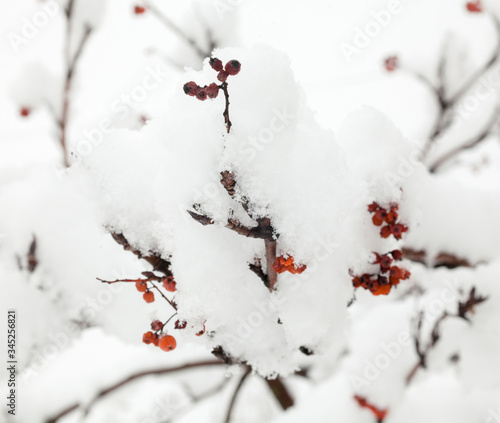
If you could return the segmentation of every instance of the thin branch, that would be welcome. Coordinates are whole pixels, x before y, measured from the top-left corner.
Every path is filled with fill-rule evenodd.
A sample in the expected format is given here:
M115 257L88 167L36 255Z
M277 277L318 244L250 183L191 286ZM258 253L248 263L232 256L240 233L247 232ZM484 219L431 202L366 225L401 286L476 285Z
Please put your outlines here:
M278 276L277 273L273 268L273 265L276 259L277 255L277 243L274 239L267 238L265 240L265 244L267 267L267 285L270 291L274 291Z
M219 86L222 90L224 94L225 98L225 108L223 114L224 120L226 125L227 133L230 133L230 130L232 126L232 123L229 116L229 107L230 103L229 98L228 85L226 81Z
M435 258L429 259L426 251L422 250L417 250L410 248L402 248L403 258L411 261L420 263L424 265L428 266L430 262L434 268L443 267L450 269L453 269L459 267L467 267L469 268L474 267L478 264L472 264L466 259L458 257L450 253L443 252L438 254Z
M246 379L251 373L251 368L249 367L248 366L245 372L240 379L236 387L230 402L224 422L226 423L230 423L234 407L239 393Z
M150 1L146 1L145 3L154 16L163 24L170 30L190 45L200 58L203 59L211 55L211 51L206 51L199 46L197 42L193 38L189 36L182 30L159 9Z
M294 405L294 401L288 390L280 378L278 378L271 380L266 380L267 385L271 390L275 397L277 399L283 410L286 410Z
M169 374L201 367L219 366L224 364L223 362L210 360L211 361L204 361L182 365L174 367L145 371L134 374L98 392L98 393L84 409L85 414L88 414L91 408L102 398L128 384L137 380L148 376ZM68 407L53 417L45 421L45 423L55 423L62 418L72 412L83 407L79 402Z
M429 169L431 173L435 173L442 165L463 151L474 147L486 138L491 133L493 128L498 120L500 112L500 107L497 106L494 111L493 115L485 127L483 131L472 139L457 147L453 149L439 158L435 160Z

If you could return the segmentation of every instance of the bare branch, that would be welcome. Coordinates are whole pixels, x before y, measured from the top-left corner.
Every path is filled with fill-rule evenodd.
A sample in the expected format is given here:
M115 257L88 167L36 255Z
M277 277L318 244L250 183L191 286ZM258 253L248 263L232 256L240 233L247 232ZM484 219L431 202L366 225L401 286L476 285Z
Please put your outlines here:
M233 396L232 396L224 422L226 423L230 423L233 411L237 397L246 379L251 373L251 368L247 367L244 374L243 374L238 383L235 389Z

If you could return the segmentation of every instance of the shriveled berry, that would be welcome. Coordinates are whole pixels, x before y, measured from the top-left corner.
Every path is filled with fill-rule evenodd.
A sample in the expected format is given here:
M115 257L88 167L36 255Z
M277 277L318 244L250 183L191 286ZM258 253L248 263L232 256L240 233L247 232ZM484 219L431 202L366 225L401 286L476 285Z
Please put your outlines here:
M170 335L164 335L159 339L159 343L158 346L163 350L168 352L174 350L176 347L176 341L174 337Z
M368 206L368 210L370 213L374 213L375 212L381 208L378 204L379 203L374 202Z
M176 290L176 283L172 275L163 280L163 286L167 291L171 292L175 292Z
M221 60L217 58L210 58L209 64L215 71L219 72L223 70L223 64Z
M162 330L164 325L163 324L162 322L158 320L155 320L151 323L151 327L154 332Z
M187 325L187 322L185 321L176 320L175 325L174 323L174 328L177 329L185 329Z
M195 336L201 336L205 333L206 329L205 327L205 323L203 323L203 328L195 334L197 335Z
M403 254L401 250L393 250L391 253L392 257L396 260L402 260L403 256Z
M154 302L155 299L154 294L152 291L148 291L143 294L143 298L147 303L151 303Z
M233 76L238 74L240 72L241 68L241 64L239 61L235 60L230 60L232 61L227 62L225 66L225 70L228 74Z
M196 96L196 95L200 88L195 82L191 81L183 85L183 87L184 93L190 96Z
M134 8L134 13L138 15L141 14L145 13L146 10L145 7L140 6L136 5Z
M200 89L196 94L196 98L199 100L204 101L207 99L207 93L205 89Z
M217 79L222 82L226 82L227 78L228 78L229 74L227 71L223 70L218 73Z
M219 86L215 83L211 83L205 90L207 94L208 97L212 99L217 97L219 92Z
M137 281L135 285L137 290L140 292L146 292L147 290L147 283L145 281L141 280L139 281Z
M153 332L149 331L143 334L143 343L148 344L153 343L157 337Z

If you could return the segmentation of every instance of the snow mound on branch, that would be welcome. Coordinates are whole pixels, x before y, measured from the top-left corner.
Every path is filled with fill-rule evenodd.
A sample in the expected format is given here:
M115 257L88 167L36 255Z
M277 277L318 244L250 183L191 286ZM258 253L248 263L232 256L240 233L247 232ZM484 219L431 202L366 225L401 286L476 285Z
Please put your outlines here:
M286 55L260 44L250 50L226 49L214 53L225 62L235 58L242 63L242 72L229 78L231 133L227 135L222 114L225 102L221 92L216 100L202 102L183 94L182 85L191 79L201 86L216 81L216 73L205 60L202 72L189 71L182 79L173 81L166 94L162 117L154 119L139 132L121 130L111 134L95 151L76 166L75 176L88 170L99 192L104 225L124 235L134 247L144 252L155 251L171 261L178 289L179 318L188 321L188 328L175 334L180 342L196 341L210 348L221 345L227 353L247 362L262 375L288 374L296 369L303 356L298 350L302 345L318 353L342 345L347 325L346 305L353 293L348 270L353 262L366 262L373 244L379 241L378 229L370 225L368 245L358 237L367 231L370 221L365 205L379 196L388 201L400 193L398 183L382 181L374 185L366 180L371 177L356 164L357 149L340 149L332 132L319 126L305 103L303 92L296 82ZM254 225L237 200L232 199L220 184L220 171L233 171L237 182L236 199L247 198L253 215L268 216L278 235L278 254L293 255L296 263L308 265L303 275L281 274L277 291L270 293L259 278L247 268L258 257L265 265L264 241L240 236L224 227L230 216L250 226ZM382 139L363 138L365 143L378 142L396 154L406 146L400 134L384 116L374 112L366 112L372 125L387 128ZM216 223L205 227L191 219L186 210L192 210L194 205ZM355 117L344 128L344 137L357 132L359 123ZM394 161L380 162L378 170L390 170ZM207 334L198 338L193 336L205 323Z

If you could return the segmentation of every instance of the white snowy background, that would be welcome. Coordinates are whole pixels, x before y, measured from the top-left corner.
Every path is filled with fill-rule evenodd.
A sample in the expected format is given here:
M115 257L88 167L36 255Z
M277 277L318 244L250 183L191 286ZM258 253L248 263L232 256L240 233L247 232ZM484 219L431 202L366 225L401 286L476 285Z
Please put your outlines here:
M229 77L231 134L225 133L223 96L202 102L185 95L181 87L191 79L202 85L215 81L216 73L177 32L160 20L145 3L123 0L75 0L69 51L74 55L87 24L93 28L73 74L67 134L69 169L64 166L55 117L62 115L67 34L63 0L1 0L0 31L0 255L2 331L0 391L4 405L7 389L6 309L17 309L18 404L15 417L2 405L0 422L45 423L109 423L224 422L233 394L248 364L252 369L234 403L231 422L377 422L376 416L353 399L356 394L387 413L383 423L500 423L500 146L498 128L500 61L493 55L500 50L495 20L500 18L499 0L483 0L483 13L469 13L463 0L155 0L154 5L210 56L210 36L217 48L213 56L242 62L241 73ZM152 267L115 243L109 231L123 233L134 248L145 254L151 250L170 260L177 284L178 316L168 324L178 346L170 353L141 342L153 319L167 320L173 309L159 298L147 305L132 284L101 284L97 279L136 279ZM255 213L269 217L279 235L278 254L291 255L308 269L300 275L282 273L272 293L248 267L257 256L265 262L264 241L243 237L223 227L230 216L252 224L241 206L219 185L220 171L231 170L237 176L237 194L250 199ZM385 297L352 287L350 272L373 272L372 253L404 248L410 252L401 264L413 274ZM440 337L410 381L406 379L419 359L414 344L416 320L423 313L421 337L424 346L445 309L451 316L474 288L485 299L464 319L449 316L440 325ZM401 241L381 238L366 208L373 200L381 204L399 203L401 220L410 228ZM214 365L143 377L103 395L99 392L135 374L215 359L210 350L220 345L241 365ZM446 98L451 99L476 75L480 75L451 112L453 123L425 150L441 109L433 88L442 83ZM284 411L264 380L279 377L295 401ZM202 227L186 213L196 203L216 224ZM27 252L35 236L37 269L27 271ZM388 73L383 60L397 55L399 68ZM172 329L177 317L188 322L186 330ZM488 129L473 148L461 148ZM454 265L435 267L451 256ZM303 345L315 353L307 356L299 351ZM134 14L135 6L146 6L145 13ZM492 56L495 62L480 74ZM195 336L205 324L206 333Z

